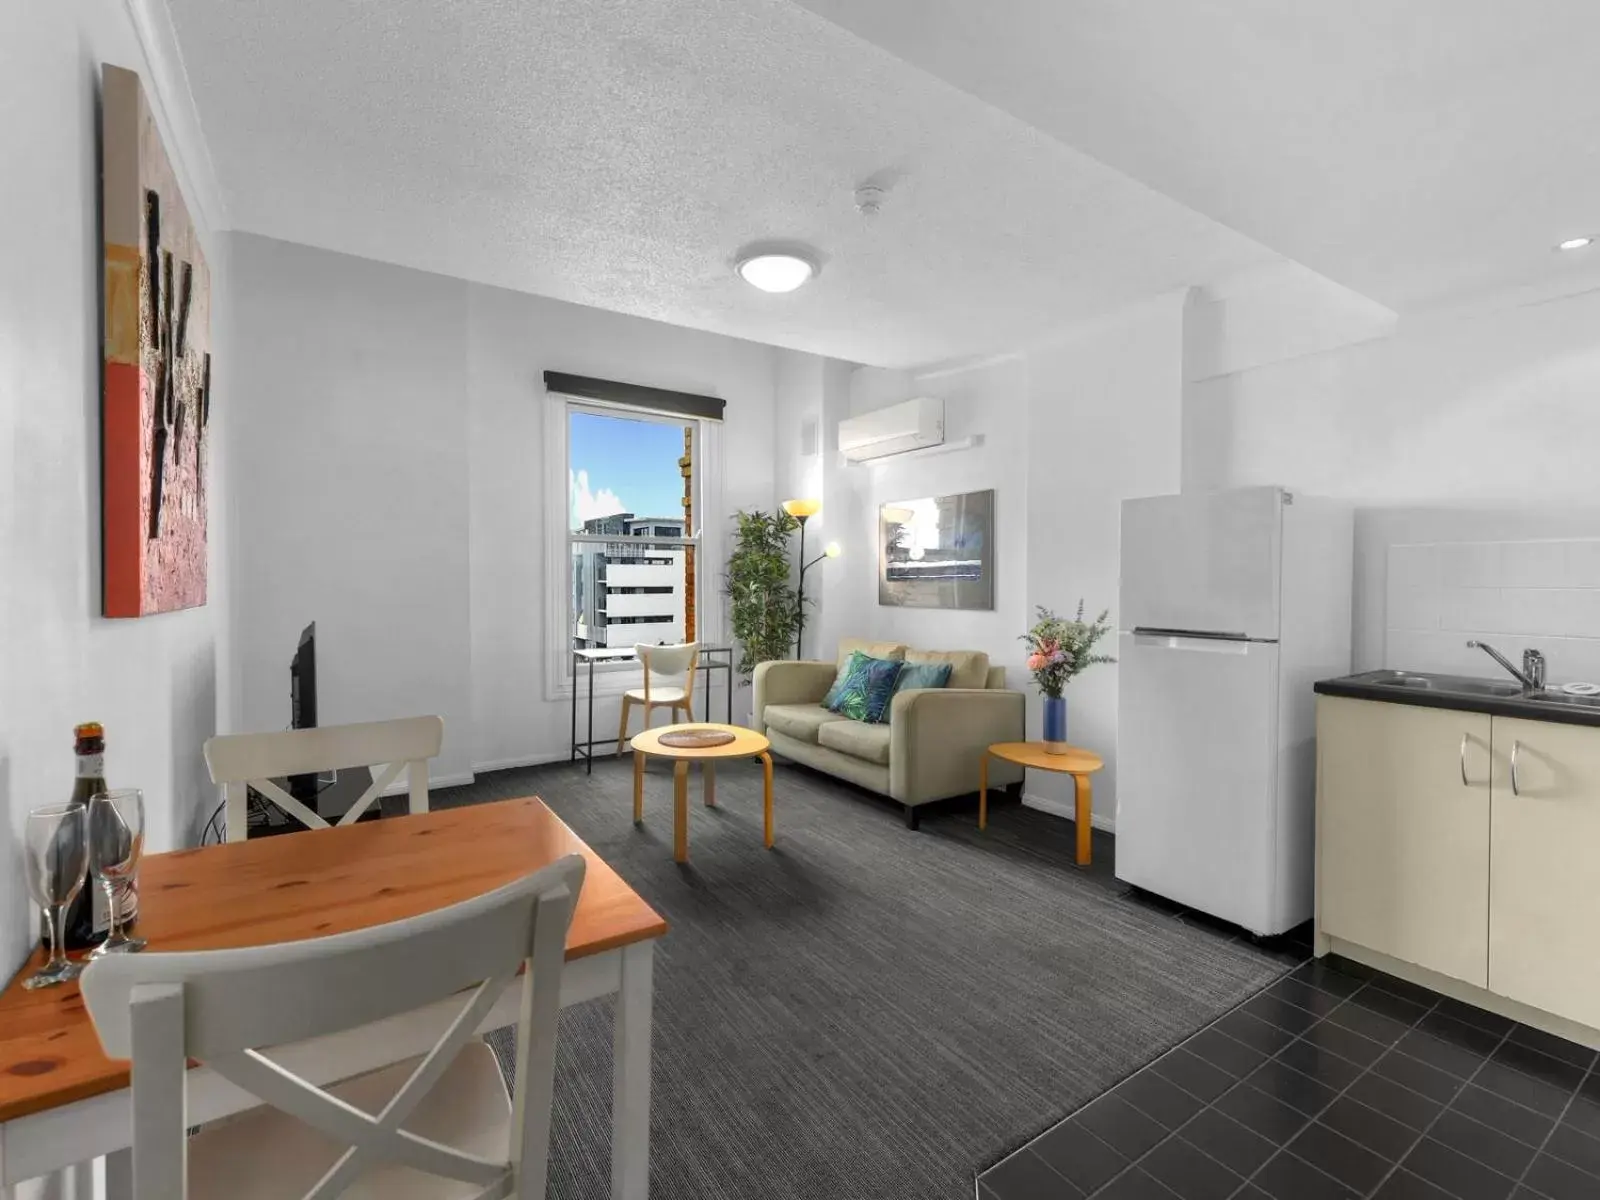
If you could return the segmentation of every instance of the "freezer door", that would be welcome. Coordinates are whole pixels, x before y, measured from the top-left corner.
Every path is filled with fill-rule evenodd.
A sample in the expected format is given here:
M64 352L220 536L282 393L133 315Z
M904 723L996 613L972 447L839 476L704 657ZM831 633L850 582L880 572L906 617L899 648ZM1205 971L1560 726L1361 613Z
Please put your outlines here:
M1279 590L1283 491L1273 486L1222 492L1126 500L1122 506L1119 627L1218 633L1244 638L1273 640L1279 637Z
M1279 650L1276 644L1124 633L1119 636L1119 697L1117 767L1116 875L1124 881L1259 933L1275 933L1276 911L1276 726Z

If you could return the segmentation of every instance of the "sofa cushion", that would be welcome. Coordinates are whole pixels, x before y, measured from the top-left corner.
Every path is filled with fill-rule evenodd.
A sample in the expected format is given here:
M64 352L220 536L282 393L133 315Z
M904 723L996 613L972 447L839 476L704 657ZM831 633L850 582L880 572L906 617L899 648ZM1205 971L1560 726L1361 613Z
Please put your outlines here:
M841 669L847 666L852 653L858 651L872 658L884 659L892 661L905 661L907 648L904 644L885 641L872 641L861 639L848 638L840 640L836 665Z
M900 661L872 658L857 650L823 701L823 707L855 721L875 722L881 720L893 696L896 681L903 667Z
M820 727L818 739L820 745L877 765L889 765L891 728L884 724L871 724L855 721L838 721Z
M988 683L989 659L987 653L975 651L928 651L911 649L907 651L905 658L906 663L951 663L952 670L947 687L960 689L985 689Z
M853 651L839 662L834 679L820 702L825 709L834 710L838 697L849 683L857 669L859 661L863 661L868 657L862 651Z
M948 686L953 670L952 664L947 662L935 663L913 663L909 662L904 665L894 687L896 692L914 689L941 689Z
M846 718L824 708L819 704L786 704L782 705L768 705L764 708L763 719L766 725L800 741L815 744L819 744L819 730L825 725L832 723L849 723Z

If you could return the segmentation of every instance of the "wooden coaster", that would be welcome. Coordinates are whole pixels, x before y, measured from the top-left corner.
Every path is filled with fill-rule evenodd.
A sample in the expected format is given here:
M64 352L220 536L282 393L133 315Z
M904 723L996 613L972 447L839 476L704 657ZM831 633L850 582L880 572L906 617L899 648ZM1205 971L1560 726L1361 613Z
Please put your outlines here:
M729 744L736 740L735 735L729 732L716 730L691 730L689 731L663 733L658 740L662 745L678 748L709 748Z

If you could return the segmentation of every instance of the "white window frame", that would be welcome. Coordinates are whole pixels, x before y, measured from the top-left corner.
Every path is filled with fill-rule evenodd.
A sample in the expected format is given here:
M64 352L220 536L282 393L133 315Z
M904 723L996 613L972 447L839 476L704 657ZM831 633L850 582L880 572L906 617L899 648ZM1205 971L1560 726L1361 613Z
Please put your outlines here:
M571 641L570 471L569 414L576 411L694 426L697 535L681 539L641 538L642 542L683 544L696 546L696 609L697 639L702 646L724 645L725 611L720 592L726 539L722 484L722 421L680 416L650 409L547 392L545 398L544 445L545 503L544 523L545 569L539 586L545 605L545 699L570 701L574 685L574 665ZM629 661L595 666L594 683L596 696L614 696L638 684L638 663ZM629 539L606 535L595 539L610 542ZM583 682L586 687L589 672L584 667Z

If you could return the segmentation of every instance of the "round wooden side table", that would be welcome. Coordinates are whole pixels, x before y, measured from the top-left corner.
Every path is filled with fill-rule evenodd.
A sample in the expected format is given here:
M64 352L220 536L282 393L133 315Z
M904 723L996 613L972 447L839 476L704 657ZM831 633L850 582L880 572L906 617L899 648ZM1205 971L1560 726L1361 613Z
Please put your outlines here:
M1078 865L1089 865L1092 861L1091 824L1092 806L1092 774L1104 766L1102 758L1091 751L1070 746L1063 754L1047 753L1043 742L994 743L988 747L981 761L980 772L979 829L985 829L987 818L988 758L992 756L1024 767L1072 775L1075 786L1076 861Z
M674 760L674 859L680 863L688 860L688 770L692 762L700 762L704 783L704 804L715 806L715 770L717 761L727 759L758 758L763 764L764 843L770 849L774 842L773 801L773 766L768 738L747 728L724 724L690 723L658 727L633 736L631 744L634 754L633 795L635 824L643 822L643 785L645 761L647 755ZM731 733L735 740L721 745L699 747L682 747L663 744L660 738L666 734L701 730Z

